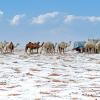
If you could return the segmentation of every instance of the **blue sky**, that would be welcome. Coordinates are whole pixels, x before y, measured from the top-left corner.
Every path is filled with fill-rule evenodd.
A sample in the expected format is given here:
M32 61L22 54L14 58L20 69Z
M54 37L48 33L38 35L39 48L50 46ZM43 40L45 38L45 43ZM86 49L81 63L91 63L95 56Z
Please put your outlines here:
M24 43L28 41L55 41L53 42L65 41L74 40L72 41L79 40L86 40L89 38L100 38L100 4L100 0L8 0L1 0L0 3L0 41L6 40L9 41L20 42Z

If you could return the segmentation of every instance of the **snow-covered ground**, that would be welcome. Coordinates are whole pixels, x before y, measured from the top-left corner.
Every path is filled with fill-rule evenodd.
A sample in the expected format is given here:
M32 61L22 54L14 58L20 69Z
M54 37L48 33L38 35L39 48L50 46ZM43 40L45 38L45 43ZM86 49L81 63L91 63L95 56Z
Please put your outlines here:
M53 55L40 54L26 55L22 49L21 51L17 51L16 50L14 54L0 54L0 100L100 100L100 54L80 54L76 52L68 51L65 55L61 55L57 54Z

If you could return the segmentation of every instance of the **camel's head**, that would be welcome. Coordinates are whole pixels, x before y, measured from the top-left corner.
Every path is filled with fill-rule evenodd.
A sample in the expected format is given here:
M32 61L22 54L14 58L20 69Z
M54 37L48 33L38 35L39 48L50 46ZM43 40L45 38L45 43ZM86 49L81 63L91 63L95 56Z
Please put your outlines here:
M10 43L11 44L13 44L12 40Z
M43 41L42 46L44 43Z
M37 44L39 45L40 43L38 40Z
M30 44L31 44L31 42L27 43Z

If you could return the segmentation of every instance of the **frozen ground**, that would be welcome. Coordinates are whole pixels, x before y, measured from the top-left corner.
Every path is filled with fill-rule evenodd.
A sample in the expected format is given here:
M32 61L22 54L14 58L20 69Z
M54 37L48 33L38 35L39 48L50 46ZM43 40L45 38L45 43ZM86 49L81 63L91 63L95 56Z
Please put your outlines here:
M79 54L75 52L68 51L65 55L58 55L60 54L53 55L35 54L28 56L30 55L24 55L24 51L18 51L13 54L6 54L4 55L0 54L0 100L100 100L100 54Z

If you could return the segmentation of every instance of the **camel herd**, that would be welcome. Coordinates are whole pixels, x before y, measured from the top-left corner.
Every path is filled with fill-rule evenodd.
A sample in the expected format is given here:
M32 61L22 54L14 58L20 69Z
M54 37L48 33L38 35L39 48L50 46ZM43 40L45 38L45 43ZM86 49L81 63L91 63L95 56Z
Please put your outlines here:
M55 52L62 54L64 54L66 49L67 48L71 46L71 41L69 42L65 42L55 43L55 44L51 42L44 42L40 44L40 42L35 43L29 42L30 43L26 44L25 49L26 54L29 48L29 53L33 53L34 48L35 49L38 51L36 52L41 54L43 52L50 54L54 54L53 53L55 54ZM81 48L80 47L76 48L71 49L74 50L81 52L92 53L100 53L100 41L95 42L95 41L88 40L87 42L86 40ZM39 51L41 52L38 52Z
M74 50L76 50L80 52L93 53L100 53L100 40L97 41L89 40L85 42L84 43L82 47L74 48Z
M35 53L32 51L36 50L36 53L40 53L40 54L44 52L50 54L54 54L56 51L60 53L64 53L67 47L69 47L71 43L63 42L58 43L60 44L55 43L55 44L51 42L47 41L49 42L42 42L44 43L36 42L32 43L34 42L28 42L25 46L25 51L28 55L29 52L30 54ZM12 41L10 42L5 42L7 43L0 42L0 49L1 53L9 53L10 51L10 53L14 52L14 48L15 48L20 44L16 44L16 47Z
M87 41L89 42L86 42L84 47L85 47L86 52L93 53L100 53L100 41L99 41L96 43L92 41Z
M51 42L45 42L41 43L41 44L40 46L40 42L35 43L29 42L30 43L26 44L25 49L26 54L29 48L29 52L32 53L33 53L33 50L36 49L38 54L39 48L40 50L40 54L44 52L49 54L53 54L54 53L55 55L56 49L57 46L57 52L62 53L64 53L66 48L70 46L70 44L65 42L62 42L58 44L56 42L55 44Z
M19 44L18 42L15 46L12 41L10 42L4 42L6 43L0 42L0 49L1 53L6 53L10 52L10 53L14 52L14 48L16 48Z
M70 42L65 42L55 43L51 42L47 41L49 42L42 42L44 43L36 42L32 43L34 42L28 42L25 46L25 51L28 55L28 53L30 54L34 53L34 49L36 52L36 53L40 53L40 54L44 52L50 54L55 54L56 52L62 54L64 54L66 50L66 48L70 47L72 43L71 44L71 40ZM71 49L74 50L79 51L79 52L94 53L100 53L100 41L95 42L93 41L87 40L89 41L84 42L83 46ZM10 42L8 42L4 43L0 42L0 49L1 53L6 53L10 52L10 53L14 52L14 49L19 45L18 42L15 46L12 41Z

